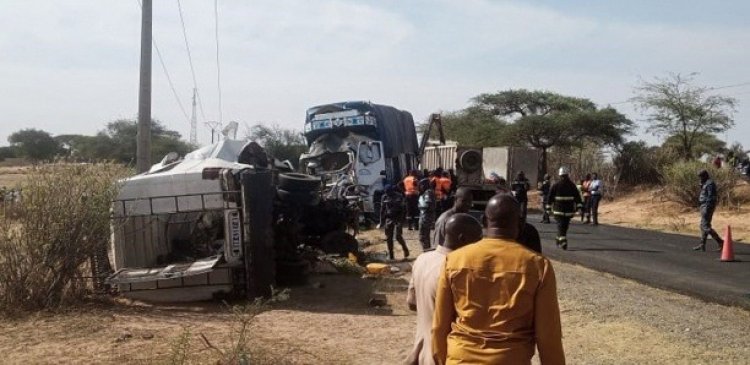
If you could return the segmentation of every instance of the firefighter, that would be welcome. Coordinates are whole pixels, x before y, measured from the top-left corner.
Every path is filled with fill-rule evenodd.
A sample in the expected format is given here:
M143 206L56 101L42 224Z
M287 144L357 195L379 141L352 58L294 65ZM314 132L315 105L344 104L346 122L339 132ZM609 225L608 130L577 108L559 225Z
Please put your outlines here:
M693 248L695 251L705 251L706 241L709 235L717 242L718 247L715 251L721 251L723 240L715 230L711 226L712 217L717 203L717 188L715 183L710 178L709 173L705 170L701 170L698 175L700 179L701 187L699 198L699 202L701 218L700 226L701 232L701 241L699 245Z
M406 217L408 230L413 230L418 228L418 223L419 211L417 206L417 202L419 198L418 180L417 176L418 172L414 170L409 173L409 174L403 181L406 204Z
M557 230L556 245L566 251L568 244L567 237L567 233L571 219L575 216L577 210L582 208L582 203L581 195L577 187L569 177L569 170L565 167L560 167L559 172L560 180L551 186L548 200L552 210L552 213L557 223Z
M515 180L511 184L511 189L512 193L519 205L521 209L521 218L525 220L527 214L528 200L528 195L527 193L530 187L530 184L523 171L519 171Z
M549 199L549 195L551 187L551 178L549 174L545 174L544 179L540 187L541 198L542 204L541 203L542 213L542 219L541 223L550 223L549 213L550 211L548 208Z
M405 208L404 199L402 195L397 191L393 185L387 185L381 202L380 221L378 228L384 226L385 230L389 259L394 261L394 236L401 246L404 254L404 258L408 258L409 252L403 237L402 225L404 220Z

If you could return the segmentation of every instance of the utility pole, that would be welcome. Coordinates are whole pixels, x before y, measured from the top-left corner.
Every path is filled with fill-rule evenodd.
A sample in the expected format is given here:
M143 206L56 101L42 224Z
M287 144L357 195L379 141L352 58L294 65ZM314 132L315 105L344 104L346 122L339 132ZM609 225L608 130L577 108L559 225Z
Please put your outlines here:
M138 103L139 101L137 135L137 150L136 152L137 172L142 173L148 171L151 166L151 88L152 40L152 0L142 0L142 7L141 51L140 64L140 81Z
M214 137L216 134L217 138L217 141L220 140L220 134L216 133L220 130L221 126L221 122L213 121L209 121L204 123L208 126L211 131L211 142L213 145L214 141Z
M190 143L195 146L197 146L197 123L196 104L196 100L197 90L195 87L193 90L192 108L190 136Z

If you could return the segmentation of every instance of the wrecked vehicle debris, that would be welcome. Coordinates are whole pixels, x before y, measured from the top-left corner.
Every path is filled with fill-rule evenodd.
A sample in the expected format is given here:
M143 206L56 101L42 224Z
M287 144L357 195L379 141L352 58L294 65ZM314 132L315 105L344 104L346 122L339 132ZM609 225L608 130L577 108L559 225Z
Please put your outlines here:
M181 158L170 154L147 172L121 181L120 193L112 205L112 234L110 259L114 272L106 281L124 295L132 298L153 301L192 301L228 296L246 296L252 298L271 294L272 286L304 283L311 264L301 256L301 247L308 247L345 257L360 250L356 239L346 232L346 223L352 213L345 202L322 198L321 180L313 176L292 172L290 165L271 158L256 142L223 140L192 152Z

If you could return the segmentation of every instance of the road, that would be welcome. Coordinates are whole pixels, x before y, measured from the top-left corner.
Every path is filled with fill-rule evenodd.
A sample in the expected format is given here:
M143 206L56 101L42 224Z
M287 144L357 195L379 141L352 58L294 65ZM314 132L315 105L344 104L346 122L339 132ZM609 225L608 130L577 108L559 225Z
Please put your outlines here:
M529 220L539 231L542 238L543 254L552 259L583 266L641 282L651 286L678 292L716 303L737 306L750 310L750 245L734 243L735 257L739 262L723 262L719 261L720 253L709 251L717 246L711 240L707 245L707 252L698 252L691 250L699 241L698 237L605 225L594 226L572 223L568 234L569 246L567 251L555 247L556 224L541 224L539 216L530 215Z

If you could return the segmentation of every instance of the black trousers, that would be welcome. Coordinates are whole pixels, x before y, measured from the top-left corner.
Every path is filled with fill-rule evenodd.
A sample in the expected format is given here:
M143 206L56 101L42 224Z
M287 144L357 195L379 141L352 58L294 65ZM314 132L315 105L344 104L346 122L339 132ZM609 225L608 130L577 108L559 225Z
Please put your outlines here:
M405 199L406 203L406 213L407 225L409 229L416 229L418 226L419 215L418 202L419 197L416 193L411 195L406 195Z
M717 232L713 229L711 224L713 215L715 209L715 205L709 205L705 204L700 206L701 222L700 221L701 237L701 243L705 244L708 236L710 235L718 244L720 247L723 245L723 241Z
M598 212L599 204L601 199L601 195L592 195L591 198L590 203L590 207L591 217L593 221L594 224L598 224Z
M547 208L548 203L547 201L543 201L541 205L542 213L542 222L546 223L550 223L549 208Z
M559 242L563 240L567 240L567 234L572 217L568 217L559 215L556 215L555 218L557 226L557 241Z
M389 258L394 260L394 238L398 241L401 246L404 253L404 257L409 257L409 252L406 243L403 237L403 230L402 223L399 221L387 218L386 220L385 227L386 241L388 250Z

